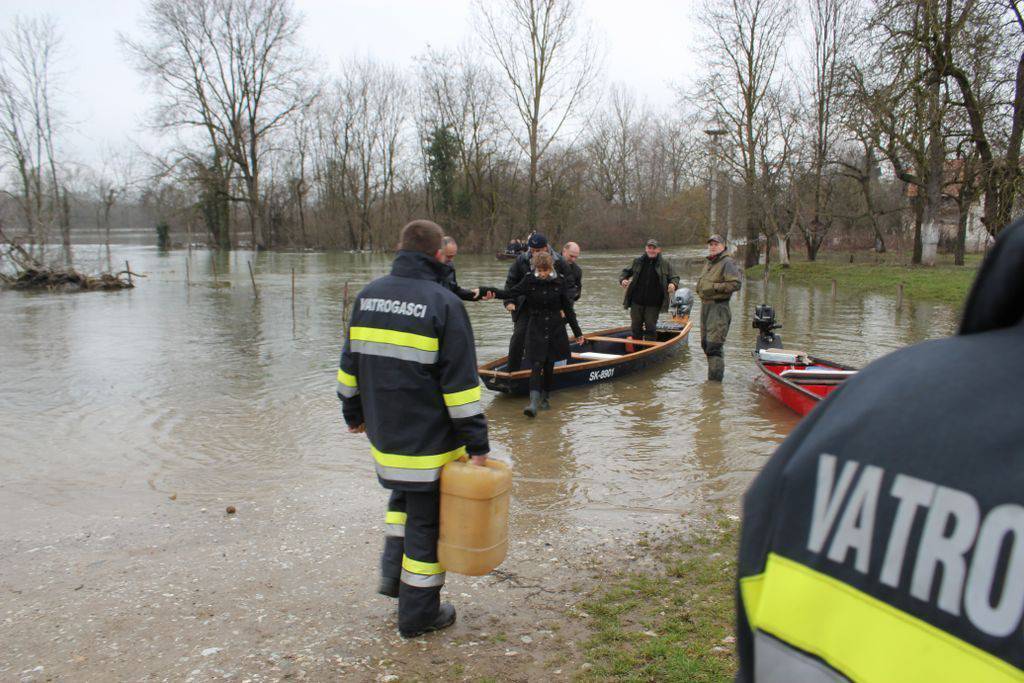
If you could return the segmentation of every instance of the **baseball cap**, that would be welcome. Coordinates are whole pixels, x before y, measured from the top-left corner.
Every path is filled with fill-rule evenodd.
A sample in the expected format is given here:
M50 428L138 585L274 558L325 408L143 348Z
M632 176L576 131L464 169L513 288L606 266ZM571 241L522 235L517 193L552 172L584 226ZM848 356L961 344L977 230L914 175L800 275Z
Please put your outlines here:
M649 238L646 242L646 246L652 246L657 248L661 246L658 240L654 238Z
M539 233L534 233L529 237L528 242L528 247L536 249L546 247L548 244L547 238L543 235Z
M718 234L711 234L707 240L708 243L713 242L717 242L724 245L726 241Z

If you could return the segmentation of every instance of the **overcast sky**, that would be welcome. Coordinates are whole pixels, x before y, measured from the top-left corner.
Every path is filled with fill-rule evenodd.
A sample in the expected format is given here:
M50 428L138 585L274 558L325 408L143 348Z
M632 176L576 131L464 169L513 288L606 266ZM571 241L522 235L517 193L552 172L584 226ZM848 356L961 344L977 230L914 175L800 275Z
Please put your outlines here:
M48 14L56 19L63 38L64 58L62 62L68 94L65 107L75 126L68 142L73 154L86 163L94 163L103 145L120 146L130 137L150 145L153 139L143 128L149 102L143 81L128 65L116 39L119 31L138 37L144 2L133 0L3 0L0 4L0 25L6 30L14 16ZM407 68L428 43L435 47L454 47L472 35L470 0L296 0L295 5L304 17L302 33L306 48L333 70L346 57L367 55ZM693 75L696 53L694 42L695 0L582 0L582 13L606 43L605 82L623 82L653 106L669 106L675 101L672 83L688 82Z

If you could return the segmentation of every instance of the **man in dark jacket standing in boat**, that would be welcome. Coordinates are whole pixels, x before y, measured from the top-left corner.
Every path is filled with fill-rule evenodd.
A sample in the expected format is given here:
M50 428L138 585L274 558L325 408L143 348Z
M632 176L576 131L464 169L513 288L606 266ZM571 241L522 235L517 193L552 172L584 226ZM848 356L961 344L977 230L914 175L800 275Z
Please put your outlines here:
M652 237L646 242L644 254L636 258L631 265L623 270L619 279L620 284L625 290L623 306L630 311L633 339L656 340L656 327L659 313L667 311L669 302L679 285L679 279L667 257L662 257L660 243Z
M738 562L737 641L740 683L831 681L930 683L937 681L1024 681L1024 471L1021 447L1021 389L1024 372L1024 220L1002 230L981 267L966 304L958 336L928 341L885 355L857 373L806 416L765 465L745 495Z
M528 250L517 257L509 268L504 289L511 290L533 269L532 258L535 253L547 252L552 255L556 273L564 277L567 273L564 262L549 245L545 236L537 232L532 232L527 242ZM526 306L526 296L520 296L505 301L505 307L512 316L514 324L513 334L510 340L507 371L511 372L519 370L524 353L529 315L523 310Z
M724 240L720 235L714 234L707 239L708 255L701 274L697 281L696 290L701 302L701 346L707 357L708 371L708 380L722 382L725 368L723 350L731 322L731 314L729 303L732 294L741 289L742 277L739 268L731 257L727 255Z
M399 633L408 638L450 626L455 620L455 607L439 600L446 573L436 557L439 528L439 475L444 464L468 455L474 464L483 465L489 450L487 424L482 409L473 333L464 306L444 282L447 272L442 253L442 230L433 222L418 219L403 227L391 273L368 284L356 297L337 377L337 392L349 433L366 433L380 484L391 492L387 510L385 547L381 560L380 594L398 598Z

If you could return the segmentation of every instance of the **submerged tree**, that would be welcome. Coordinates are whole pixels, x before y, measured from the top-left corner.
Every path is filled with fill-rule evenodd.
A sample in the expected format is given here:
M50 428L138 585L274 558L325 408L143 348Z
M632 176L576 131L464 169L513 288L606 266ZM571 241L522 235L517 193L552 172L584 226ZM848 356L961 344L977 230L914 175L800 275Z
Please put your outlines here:
M314 95L304 88L300 78L306 64L298 43L299 18L289 0L151 0L147 7L144 26L148 34L140 41L121 36L122 43L135 61L138 69L151 79L162 100L157 111L157 125L163 128L197 130L205 137L209 148L222 155L242 177L253 248L269 247L261 183L268 138Z
M51 18L31 19L16 18L9 30L0 35L0 167L12 167L18 183L18 191L14 196L22 217L29 248L42 256L48 239L49 227L60 226L66 266L71 264L70 223L61 196L62 186L61 169L57 149L57 137L63 125L63 116L58 105L59 85L57 66L60 44L55 22Z

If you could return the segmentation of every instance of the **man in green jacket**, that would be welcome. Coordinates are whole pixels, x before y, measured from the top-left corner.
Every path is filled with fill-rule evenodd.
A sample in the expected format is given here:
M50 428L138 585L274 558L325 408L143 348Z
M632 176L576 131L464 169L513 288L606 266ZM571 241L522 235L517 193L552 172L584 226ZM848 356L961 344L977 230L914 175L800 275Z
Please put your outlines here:
M723 348L731 321L729 302L732 294L741 289L741 272L732 258L725 253L725 244L721 235L713 234L708 239L708 253L706 262L696 284L696 291L701 300L701 345L707 357L708 369L708 380L722 382L725 368L723 353Z
M658 241L652 238L647 241L644 254L636 258L630 266L623 270L620 276L620 284L625 290L623 306L630 311L633 339L656 340L656 326L659 313L668 310L668 305L679 284L679 278L668 259L661 256L662 250Z

